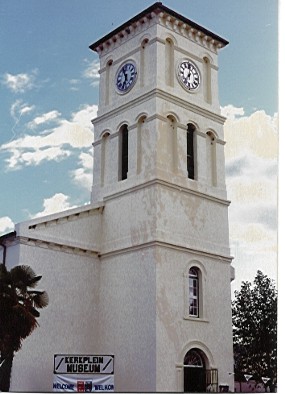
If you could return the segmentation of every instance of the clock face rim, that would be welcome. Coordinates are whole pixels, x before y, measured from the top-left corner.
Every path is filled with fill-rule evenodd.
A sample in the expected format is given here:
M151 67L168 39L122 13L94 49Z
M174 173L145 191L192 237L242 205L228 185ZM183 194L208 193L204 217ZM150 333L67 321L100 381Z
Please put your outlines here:
M119 66L115 76L115 85L117 93L122 95L127 93L132 89L136 82L138 73L136 63L132 60L128 60ZM118 77L123 68L128 64L131 64L134 68L135 70L135 74L133 79L131 83L126 89L122 90L118 87Z
M184 58L178 62L177 69L177 78L182 87L188 92L192 93L196 93L199 89L201 85L201 74L199 69L197 65L193 61L188 58ZM199 77L199 79L197 87L191 88L187 86L183 80L181 75L180 72L180 68L183 63L186 63L184 62L190 63L194 68Z

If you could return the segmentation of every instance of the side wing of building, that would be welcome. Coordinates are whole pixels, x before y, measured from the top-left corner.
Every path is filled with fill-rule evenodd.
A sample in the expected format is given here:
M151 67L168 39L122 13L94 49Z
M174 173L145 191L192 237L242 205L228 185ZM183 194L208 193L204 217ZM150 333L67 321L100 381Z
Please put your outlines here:
M12 237L6 237L5 242L6 266L10 268L15 265L29 265L39 275L43 275L38 287L42 290L46 290L49 296L49 305L42 311L39 320L39 326L28 338L23 341L22 349L16 353L14 359L11 386L11 391L52 391L53 375L53 362L54 354L85 353L95 352L96 324L94 317L98 303L98 281L99 275L98 258L100 243L101 229L102 205L90 205L21 223L17 225Z

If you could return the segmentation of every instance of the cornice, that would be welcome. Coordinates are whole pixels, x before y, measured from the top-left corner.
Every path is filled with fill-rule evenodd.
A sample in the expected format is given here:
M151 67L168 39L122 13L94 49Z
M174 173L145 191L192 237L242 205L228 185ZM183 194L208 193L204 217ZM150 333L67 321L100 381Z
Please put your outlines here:
M155 13L151 13L146 15L129 25L124 27L120 30L112 32L115 34L109 34L102 39L91 45L89 48L97 52L99 57L104 56L111 52L118 47L125 43L129 40L133 38L137 35L147 30L150 26L155 24L157 19ZM106 37L106 40L102 41L105 37Z
M140 190L147 187L159 185L170 188L170 189L174 190L188 194L194 195L200 197L204 199L210 200L216 203L228 206L230 205L230 201L225 199L220 198L213 195L210 195L197 190L191 189L179 184L174 184L170 182L166 181L162 179L155 178L155 179L150 180L123 190L118 191L105 197L104 198L104 202L110 200L115 199L123 195L135 192L135 191Z
M193 41L216 53L221 48L227 45L228 41L219 36L169 8L164 6L161 2L157 2L129 20L94 43L89 46L90 49L97 52L100 56L104 55L142 31L146 30L152 24L156 23Z
M115 250L108 252L104 252L100 253L98 257L102 259L122 254L135 252L135 251L147 248L156 247L162 247L174 250L181 252L194 254L198 256L201 256L209 258L217 259L221 262L225 263L230 264L233 259L233 256L224 255L216 253L212 253L207 251L176 245L164 241L154 240L156 241L145 242L141 244L131 246Z
M215 121L223 125L226 119L226 118L218 114L188 101L170 93L158 88L155 88L138 96L131 101L131 106L136 106L149 100L152 98L160 98L171 102L188 110L207 118ZM94 126L100 122L105 120L111 117L115 117L128 109L130 105L130 101L102 114L98 116L91 121Z
M156 91L157 97L162 98L160 99L171 101L172 103L182 107L197 114L202 115L202 116L215 121L221 124L225 123L226 118L221 115L218 114L207 109L202 107L183 99L180 97L164 91L160 89L156 89Z
M82 256L86 256L97 257L99 253L99 251L97 251L85 248L63 244L63 243L52 242L36 238L22 236L18 236L20 237L17 237L17 242L24 245L40 247L42 248L66 253L75 254Z
M31 219L30 221L18 223L20 224L16 226L21 228L24 227L29 229L33 229L52 226L58 224L72 221L103 212L105 206L97 204L95 205L90 204L88 205L79 207L72 209L41 217L35 219Z
M158 21L160 25L166 28L171 31L179 34L185 37L195 43L216 54L217 54L219 49L223 47L224 45L216 39L211 37L210 32L206 33L202 30L197 27L194 27L182 21L174 16L172 16L165 12L161 12L158 16ZM176 47L176 51L177 49L181 50L182 49Z

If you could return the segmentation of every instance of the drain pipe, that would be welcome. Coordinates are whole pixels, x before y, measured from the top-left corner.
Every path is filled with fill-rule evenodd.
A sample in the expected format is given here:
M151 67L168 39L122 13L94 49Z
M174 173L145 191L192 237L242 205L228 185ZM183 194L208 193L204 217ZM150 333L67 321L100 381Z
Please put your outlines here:
M6 234L0 237L0 247L4 248L3 249L2 262L4 266L6 266L6 262L7 246L5 243L6 240L10 238L14 238L16 235L16 231L14 231Z

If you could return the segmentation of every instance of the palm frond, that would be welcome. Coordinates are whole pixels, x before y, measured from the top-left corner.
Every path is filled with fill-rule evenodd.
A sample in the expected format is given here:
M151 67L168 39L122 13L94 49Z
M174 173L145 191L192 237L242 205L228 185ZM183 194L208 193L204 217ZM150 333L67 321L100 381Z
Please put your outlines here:
M29 312L35 317L37 318L40 317L40 314L34 307L30 306L29 308Z
M4 352L16 352L21 348L22 342L27 336L29 336L38 325L37 318L41 315L36 309L46 307L49 301L46 291L29 290L35 288L42 276L36 275L31 267L24 265L16 266L9 271L3 264L0 264L0 355Z
M40 274L39 276L37 276L32 279L31 280L28 285L31 288L35 288L42 277Z
M16 286L23 289L29 286L32 280L33 281L36 277L36 275L32 268L28 266L24 265L20 265L11 269L10 273L11 275L12 280Z
M43 308L47 306L49 302L49 298L47 292L45 291L28 291L29 296L30 294L31 300L35 306L35 307L39 308Z
M0 275L5 274L7 274L7 270L6 266L2 263L0 265Z
M8 283L10 280L10 272L8 272L6 266L4 264L0 264L0 281L1 285L3 283Z

